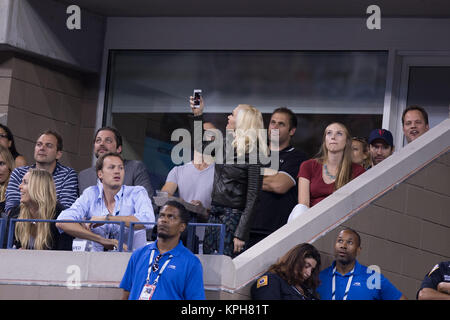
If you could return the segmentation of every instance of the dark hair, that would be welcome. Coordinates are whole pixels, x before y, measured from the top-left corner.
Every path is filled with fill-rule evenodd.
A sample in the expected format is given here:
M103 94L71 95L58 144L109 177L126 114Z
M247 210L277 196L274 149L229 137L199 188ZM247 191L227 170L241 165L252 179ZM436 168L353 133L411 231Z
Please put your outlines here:
M358 247L361 247L361 238L359 234L354 230L348 227L345 228L340 231L341 232L346 231L352 233L356 236L358 243Z
M177 209L179 213L179 216L182 222L183 223L188 224L191 218L190 214L185 207L185 206L177 201L173 200L168 200L164 206L171 206Z
M404 120L406 113L413 110L417 110L417 111L421 112L422 116L424 119L426 125L428 125L428 115L424 108L421 107L417 105L413 105L409 106L403 111L402 116L402 125L404 125Z
M121 154L114 152L108 152L103 154L97 159L96 164L96 172L103 169L104 159L107 157L116 157L120 158L121 161L124 162L123 158L121 155Z
M294 112L291 110L285 107L279 107L272 112L272 115L276 113L283 113L288 115L289 117L289 126L290 124L289 130L297 127L297 118Z
M61 136L58 132L57 132L53 130L49 129L45 131L41 133L41 134L39 137L43 135L52 135L56 138L57 142L57 151L62 151L63 149L63 140Z
M99 132L107 130L113 132L113 133L115 136L115 137L117 148L121 146L122 146L122 137L119 131L113 127L105 126L106 127L99 128L96 132L94 136L94 144Z
M315 291L320 283L319 276L321 265L321 259L320 254L316 248L312 245L307 243L303 243L296 246L290 250L273 265L269 268L268 272L275 273L285 280L291 285L301 285L303 284L314 291ZM316 266L307 280L303 279L302 271L304 267L306 258L312 258L317 262Z
M6 126L2 124L0 124L0 128L2 128L5 132L9 141L11 141L11 145L9 148L9 150L14 158L16 158L19 154L16 148L13 135L10 129Z

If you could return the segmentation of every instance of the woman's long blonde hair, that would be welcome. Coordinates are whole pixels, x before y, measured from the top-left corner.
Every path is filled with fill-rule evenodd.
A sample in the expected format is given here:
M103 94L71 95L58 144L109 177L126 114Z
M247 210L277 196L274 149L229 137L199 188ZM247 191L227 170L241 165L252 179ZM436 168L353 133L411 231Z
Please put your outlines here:
M0 202L4 202L6 199L6 190L8 185L11 172L14 170L15 166L15 162L13 157L8 149L0 145L0 155L8 168L9 172L9 174L5 182L6 183L0 184Z
M29 169L30 174L28 184L28 191L31 199L38 208L39 219L55 219L54 215L57 201L56 191L52 175L48 171L37 169ZM30 240L33 224L30 222L16 222L15 231L16 238L20 241L22 248L27 249L31 247L38 250L42 250L51 248L52 242L52 238L50 228L50 223L38 222L35 224L36 228L36 235L33 244ZM18 219L33 219L33 217L28 206L22 203L20 206L20 213Z
M350 181L352 177L352 158L351 153L352 141L351 136L347 128L344 124L336 122L329 124L326 128L335 123L344 129L343 130L346 136L346 142L345 147L343 151L343 157L339 164L334 185L335 190L339 189ZM316 158L322 165L326 163L328 159L328 150L326 146L326 129L324 131L322 144L319 152Z
M263 117L260 111L256 107L245 104L238 105L238 110L236 118L236 125L235 136L232 145L236 150L238 157L240 157L258 150L265 156L268 156L267 133L264 129Z

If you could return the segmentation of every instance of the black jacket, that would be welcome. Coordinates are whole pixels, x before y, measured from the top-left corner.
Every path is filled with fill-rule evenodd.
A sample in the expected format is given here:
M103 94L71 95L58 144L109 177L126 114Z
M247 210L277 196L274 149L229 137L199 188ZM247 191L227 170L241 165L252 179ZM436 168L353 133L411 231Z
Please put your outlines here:
M214 182L212 194L212 204L242 210L242 214L234 236L244 241L248 241L249 233L256 206L257 199L262 186L262 182L261 165L257 164L215 164Z
M274 273L266 273L259 278L251 287L251 296L252 300L318 300L311 289L302 286L304 294L300 293L297 289L290 285L282 278L278 275Z
M212 195L212 205L227 207L241 210L242 214L234 236L244 241L248 241L251 224L255 209L258 196L262 186L263 175L261 173L262 166L258 163L254 164L250 160L248 155L246 155L245 164L238 164L238 159L236 154L232 155L228 154L226 148L226 138L224 135L223 144L223 160L224 164L215 163L215 170ZM203 121L203 116L192 116L193 121ZM193 141L193 144L196 150L202 152L198 149L203 146ZM203 128L201 137L203 137ZM195 131L192 128L191 132Z

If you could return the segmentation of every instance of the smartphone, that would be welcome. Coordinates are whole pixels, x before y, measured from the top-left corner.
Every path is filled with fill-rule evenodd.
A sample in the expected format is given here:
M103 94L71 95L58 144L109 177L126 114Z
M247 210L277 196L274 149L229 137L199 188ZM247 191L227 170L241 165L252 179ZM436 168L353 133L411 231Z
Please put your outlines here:
M194 99L194 108L198 108L200 104L200 99L202 94L202 90L200 89L194 89L193 95Z

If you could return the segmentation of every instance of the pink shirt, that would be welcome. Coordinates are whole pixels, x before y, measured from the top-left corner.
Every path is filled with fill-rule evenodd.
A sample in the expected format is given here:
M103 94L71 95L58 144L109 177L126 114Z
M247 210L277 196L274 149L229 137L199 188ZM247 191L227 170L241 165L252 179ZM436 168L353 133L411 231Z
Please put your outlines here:
M308 179L310 182L310 208L316 204L334 192L334 183L326 184L323 179L322 174L323 166L315 159L310 159L302 163L298 174L298 178L301 177ZM356 177L365 172L365 170L362 166L352 163L352 179L356 178Z

